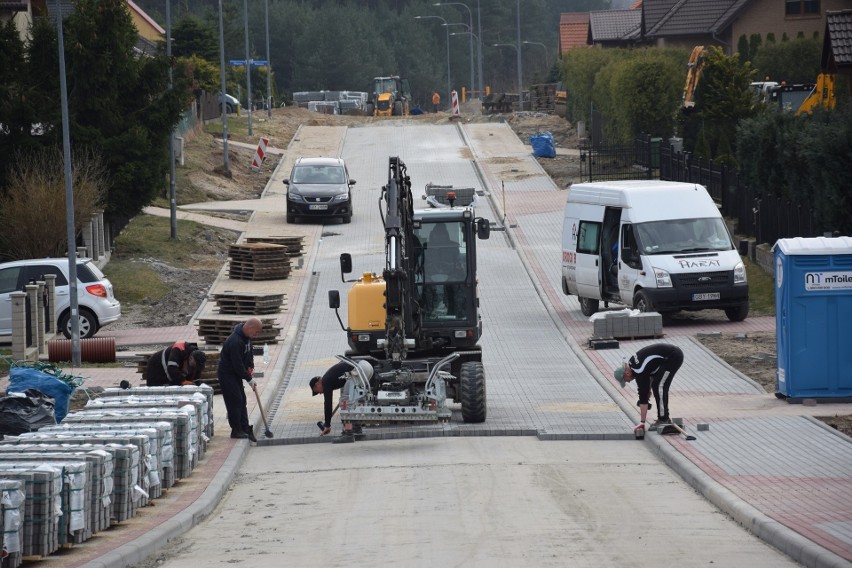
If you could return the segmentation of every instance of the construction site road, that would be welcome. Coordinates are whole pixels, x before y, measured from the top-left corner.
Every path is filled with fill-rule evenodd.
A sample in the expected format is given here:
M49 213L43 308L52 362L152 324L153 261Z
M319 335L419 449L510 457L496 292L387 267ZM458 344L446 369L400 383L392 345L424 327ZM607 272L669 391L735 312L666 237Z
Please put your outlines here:
M365 128L302 128L264 191L264 199L279 198L285 192L281 181L298 155L342 155L356 181L352 224L285 224L283 211L256 207L250 232L276 218L286 229L303 228L310 246L305 259L307 283L298 292L299 325L293 320L267 385L276 392L268 408L274 437L248 449L232 484L211 516L140 565L146 568L234 564L253 566L518 566L708 566L796 566L793 561L754 536L709 502L663 462L664 436L650 435L642 442L633 441L634 393L618 393L592 366L559 320L567 316L588 329L573 298L570 311L545 293L558 270L559 255L532 242L538 231L553 232L553 217L562 215L550 201L529 202L559 192L506 125L439 126L390 121ZM419 193L428 182L478 187L485 198L476 213L489 218L497 229L478 251L480 288L485 334L481 342L488 384L488 418L484 424L464 424L456 407L448 424L365 424L366 440L346 445L319 444L315 421L321 417L321 400L310 396L308 379L326 370L346 348L345 335L327 304L327 290L342 290L341 316L346 317L345 293L349 285L341 283L338 261L341 252L352 253L356 272L380 272L384 264L384 237L378 199L387 178L388 156L401 156ZM537 254L553 259L547 272L538 271ZM694 375L707 362L693 358L685 375ZM558 228L541 243L558 241ZM688 349L689 338L680 337L677 343Z

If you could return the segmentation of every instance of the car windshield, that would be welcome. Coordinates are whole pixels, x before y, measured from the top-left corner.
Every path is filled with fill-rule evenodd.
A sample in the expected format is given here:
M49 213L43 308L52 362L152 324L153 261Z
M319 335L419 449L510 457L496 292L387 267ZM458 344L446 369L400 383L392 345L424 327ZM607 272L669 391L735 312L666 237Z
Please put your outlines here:
M693 219L669 220L636 224L636 230L640 249L646 254L668 254L688 252L718 251L729 250L733 248L728 232L721 218L701 218Z
M344 183L344 168L340 166L322 165L316 166L295 166L291 182L296 183L323 184L340 184Z

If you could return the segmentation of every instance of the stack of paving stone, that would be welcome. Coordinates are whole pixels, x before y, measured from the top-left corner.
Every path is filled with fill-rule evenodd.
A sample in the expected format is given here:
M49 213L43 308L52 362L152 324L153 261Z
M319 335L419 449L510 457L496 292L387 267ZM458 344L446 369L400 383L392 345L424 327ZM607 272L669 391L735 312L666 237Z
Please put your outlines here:
M204 387L211 389L210 395L211 401L213 394L221 394L218 382L217 371L219 356L219 351L215 350L202 349L206 359L205 367L199 379ZM149 352L141 352L136 355L137 373L144 375L150 358L153 353ZM166 386L168 387L146 387L143 382L140 388L144 389L161 388L176 388L197 389L194 385L178 387ZM115 390L122 390L123 394L128 394L128 391L120 389ZM231 327L238 322L231 322Z
M70 423L84 422L91 423L123 423L153 422L166 421L172 423L174 435L174 474L177 479L183 479L189 477L198 458L198 438L199 432L195 425L196 409L190 405L178 408L163 408L149 407L129 408L92 408L88 407L67 416L64 420ZM145 444L150 448L149 438L145 437ZM148 449L146 456L151 453Z
M257 243L278 244L286 247L288 255L292 258L304 255L304 236L264 236L262 237L249 237L244 241L247 243Z
M220 314L233 315L260 315L277 314L282 308L282 304L286 298L285 294L239 293L225 293L213 294L213 299L216 304Z
M5 551L6 557L3 561L3 565L11 568L15 568L22 563L22 544L23 540L22 525L27 498L26 493L26 484L25 480L0 479L0 550ZM30 505L32 505L34 497L30 495Z
M285 279L289 277L291 267L290 258L286 246L268 243L243 243L229 246L229 253L230 259L228 275L231 279L252 280L266 280Z
M111 519L116 522L122 522L133 517L137 509L146 506L149 500L142 486L147 480L147 464L150 460L150 445L148 436L131 434L123 432L87 433L73 431L71 432L34 432L6 438L4 442L16 444L32 444L36 443L49 445L57 443L105 449L113 454L113 486Z
M597 314L593 322L594 327L592 339L599 338L628 338L632 339L641 338L657 338L663 336L662 315L655 312L628 313L626 309L621 311L605 312Z
M203 433L212 438L214 434L214 415L213 411L214 391L209 385L203 384L201 385L164 386L154 387L142 387L125 389L116 387L106 389L100 394L101 398L111 397L140 396L181 396L192 395L197 393L203 395L207 404L207 426ZM218 360L218 352L216 352L216 360Z
M0 479L11 481L19 481L24 485L25 501L19 506L20 520L20 546L19 551L21 557L41 557L49 555L59 549L59 522L57 514L61 506L62 481L59 470L52 468L40 468L32 464L21 464L17 466L0 462ZM8 536L13 529L10 524L13 519L9 516L4 515L5 532Z
M244 319L226 319L225 317L215 319L209 318L198 318L198 335L203 338L207 344L221 345L232 332L235 325L244 321ZM252 342L256 345L261 345L265 343L277 343L281 327L275 325L275 319L269 318L259 318L262 323L262 328L254 338Z

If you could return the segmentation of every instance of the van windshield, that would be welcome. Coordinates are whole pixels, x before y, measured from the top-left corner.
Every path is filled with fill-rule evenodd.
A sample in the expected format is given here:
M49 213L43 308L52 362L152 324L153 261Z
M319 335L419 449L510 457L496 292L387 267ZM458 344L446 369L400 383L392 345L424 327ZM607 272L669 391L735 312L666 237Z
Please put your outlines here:
M646 254L668 254L692 252L717 251L731 250L733 247L726 227L722 218L701 218L697 219L687 219L659 221L635 224L639 248Z

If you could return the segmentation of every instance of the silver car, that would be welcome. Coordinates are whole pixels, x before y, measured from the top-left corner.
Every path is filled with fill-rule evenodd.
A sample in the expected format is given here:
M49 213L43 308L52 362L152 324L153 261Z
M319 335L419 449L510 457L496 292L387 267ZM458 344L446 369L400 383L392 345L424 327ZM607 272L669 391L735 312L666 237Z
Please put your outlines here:
M10 336L12 332L12 308L11 292L23 291L27 283L42 280L46 274L55 274L57 327L67 338L71 338L70 303L70 289L68 275L68 258L45 258L14 261L0 264L0 336ZM77 259L77 288L80 338L89 338L95 335L100 328L119 319L121 315L121 303L114 297L112 284L90 259Z

